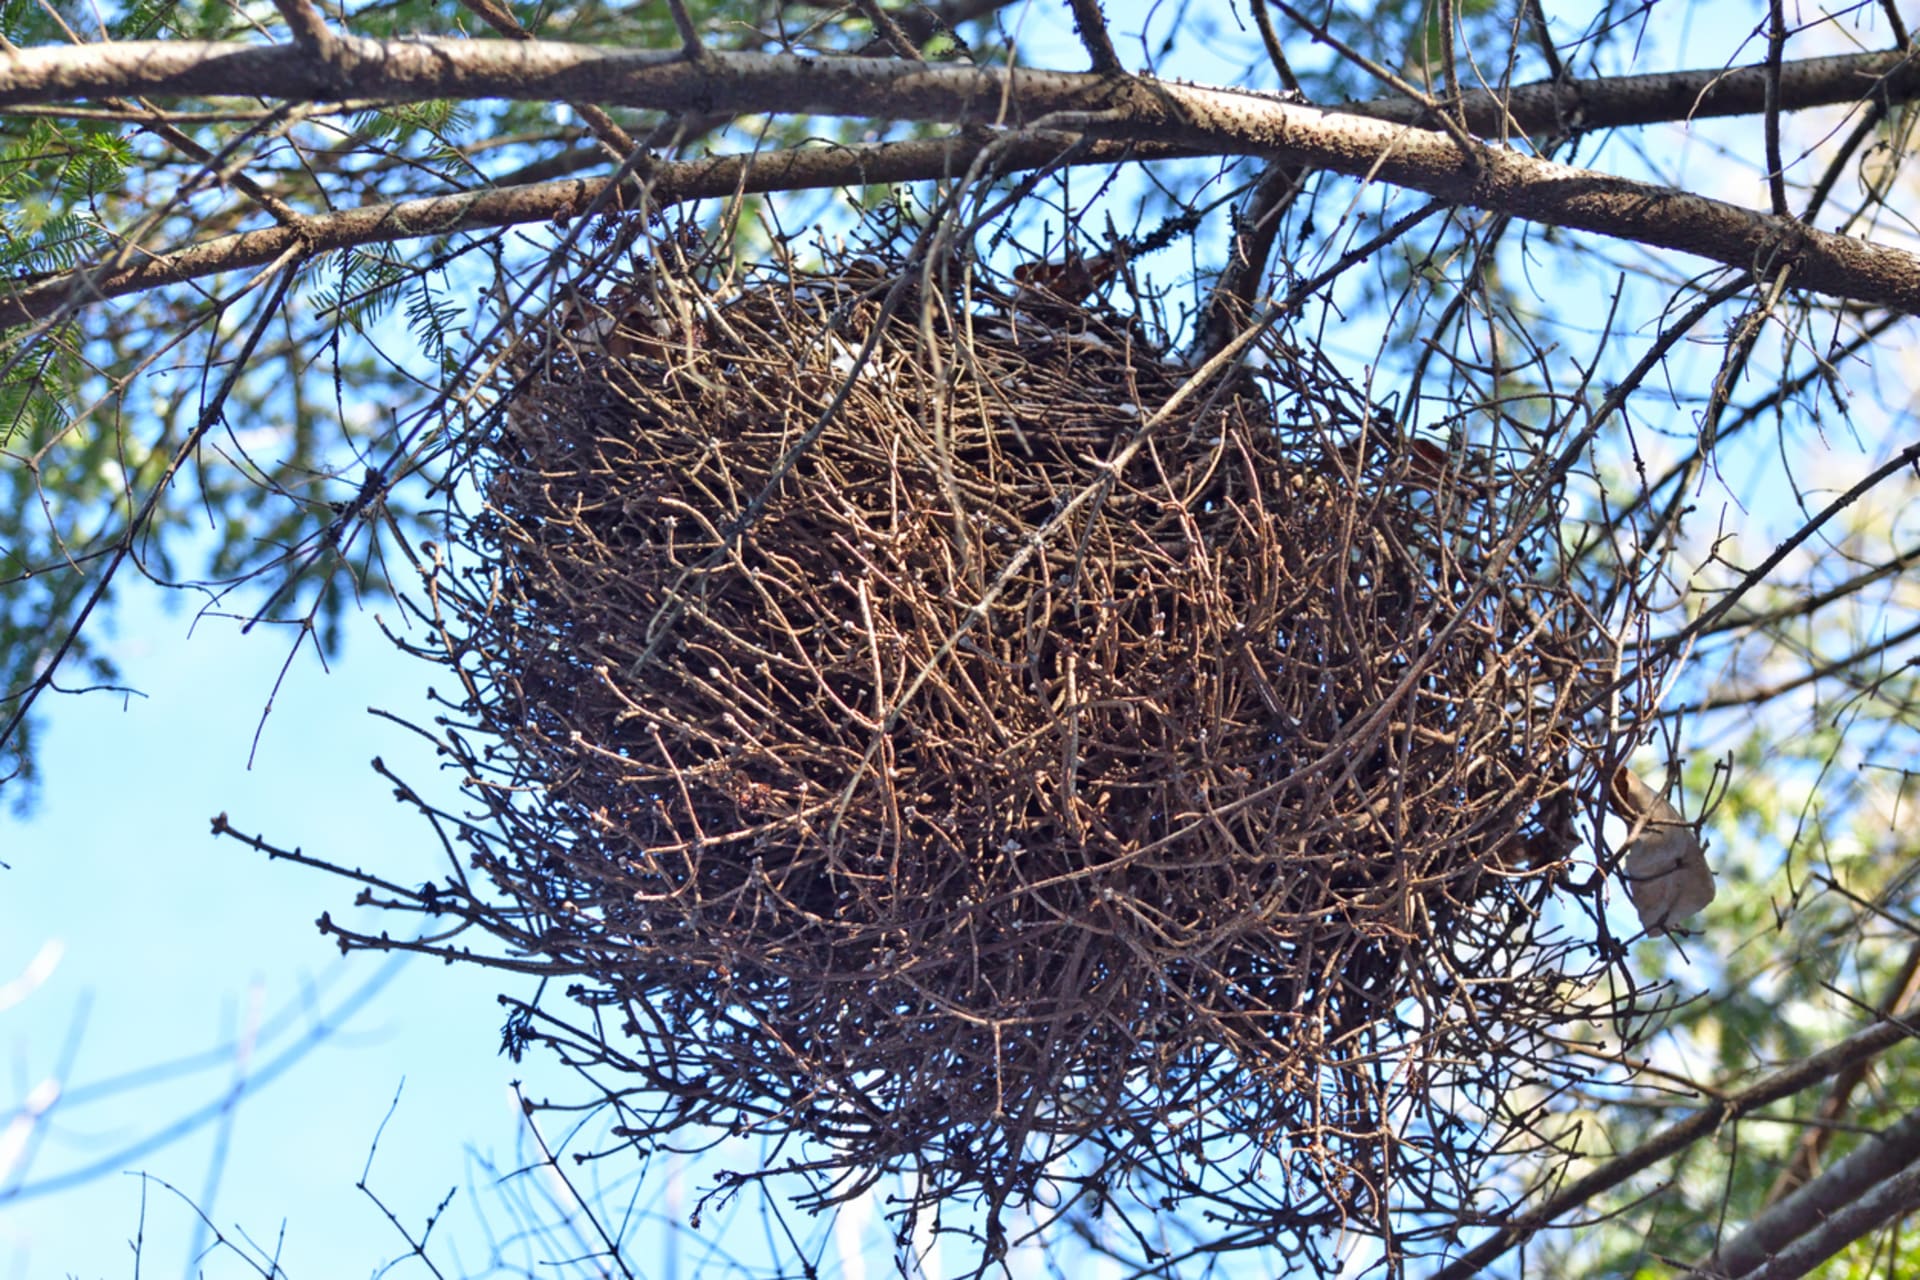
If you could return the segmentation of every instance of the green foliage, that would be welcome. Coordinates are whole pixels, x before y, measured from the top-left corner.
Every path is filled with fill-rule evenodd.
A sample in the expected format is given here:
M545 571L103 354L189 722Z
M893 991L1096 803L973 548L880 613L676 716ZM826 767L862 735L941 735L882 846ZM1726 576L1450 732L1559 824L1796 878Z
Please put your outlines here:
M315 288L314 299L324 320L362 330L390 312L402 294L411 269L382 249L348 248L333 254L325 272L335 283ZM309 278L320 278L321 272L313 272Z
M130 146L117 133L101 128L60 128L45 120L34 120L13 135L0 131L0 275L13 278L70 270L108 248L108 237L88 203L102 193L118 193L134 160Z

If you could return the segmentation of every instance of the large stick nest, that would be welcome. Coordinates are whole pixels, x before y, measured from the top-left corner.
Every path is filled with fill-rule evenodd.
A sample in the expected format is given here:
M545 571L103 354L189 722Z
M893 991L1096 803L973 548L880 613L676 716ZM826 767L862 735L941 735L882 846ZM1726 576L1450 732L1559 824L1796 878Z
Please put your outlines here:
M715 285L646 261L618 283L583 286L514 352L504 425L474 440L480 506L460 535L485 561L433 584L472 728L458 740L496 828L476 857L511 901L488 920L595 1010L589 1026L519 1024L667 1100L622 1116L635 1141L660 1139L690 1120L803 1137L816 1203L854 1195L887 1171L915 1171L910 1205L1022 1202L1042 1184L1211 1200L1228 1223L1276 1233L1471 1204L1479 1161L1507 1139L1515 1088L1549 1072L1534 1050L1559 1017L1569 942L1541 922L1569 859L1581 726L1601 680L1597 626L1560 569L1555 492L1505 455L1465 445L1475 416L1413 440L1314 353L1267 334L1232 375L1199 378L1131 320L1098 304L867 257L808 272L767 269Z

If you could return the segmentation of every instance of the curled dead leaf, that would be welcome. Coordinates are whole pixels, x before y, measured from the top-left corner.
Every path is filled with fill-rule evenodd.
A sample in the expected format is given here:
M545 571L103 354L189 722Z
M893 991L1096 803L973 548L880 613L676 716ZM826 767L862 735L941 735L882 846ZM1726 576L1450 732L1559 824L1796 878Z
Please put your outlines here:
M1630 770L1622 766L1615 773L1608 793L1612 809L1632 825L1620 871L1644 929L1651 933L1670 932L1706 907L1715 897L1715 880L1699 840L1681 812Z

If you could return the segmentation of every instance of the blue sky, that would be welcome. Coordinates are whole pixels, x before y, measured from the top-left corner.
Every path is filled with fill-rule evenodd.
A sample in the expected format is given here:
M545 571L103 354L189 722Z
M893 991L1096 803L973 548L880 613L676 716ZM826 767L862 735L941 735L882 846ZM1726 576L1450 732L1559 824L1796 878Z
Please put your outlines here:
M330 672L303 654L282 686L250 771L247 750L286 653L284 638L161 608L143 592L119 615L120 659L144 698L88 696L57 701L44 742L45 794L31 822L8 822L6 893L0 896L0 984L39 969L42 980L15 982L0 1015L10 1104L63 1087L33 1146L11 1153L0 1199L0 1277L258 1276L239 1251L215 1248L189 1200L233 1243L276 1258L292 1278L370 1275L408 1249L375 1202L356 1188L379 1134L368 1185L415 1234L449 1190L459 1191L434 1233L433 1257L452 1274L486 1274L492 1259L529 1266L582 1253L578 1240L513 1236L528 1206L548 1220L566 1193L548 1176L499 1183L497 1174L537 1162L512 1086L535 1097L568 1096L572 1080L536 1053L515 1065L499 1054L501 1013L494 996L519 981L426 960L341 955L313 924L323 910L353 920L351 885L211 836L210 817L224 811L237 828L416 883L434 874L438 845L367 764L375 754L429 788L435 767L418 739L366 710L420 708L430 669L387 648L366 624ZM690 1216L702 1166L671 1162L644 1182L628 1257L639 1275L727 1274L706 1251L757 1267L773 1251L750 1195L732 1212L708 1213L703 1232L661 1229ZM842 1226L800 1223L814 1250L863 1256L881 1243L859 1212ZM634 1162L624 1158L580 1175L614 1179L603 1201L623 1208L633 1196ZM721 1163L756 1163L758 1155L736 1143L716 1154ZM179 1138L168 1135L196 1113L214 1117Z
M228 1061L169 1080L57 1106L25 1175L28 1185L112 1155L229 1093L236 1073L261 1070L383 967L377 957L342 958L313 925L321 910L350 911L347 885L210 836L209 818L225 811L241 829L309 844L313 851L424 880L433 851L366 762L375 753L431 771L413 742L365 708L417 704L424 670L381 646L367 628L330 675L304 655L283 686L250 771L248 746L286 650L281 636L239 636L234 624L156 608L151 592L138 592L119 616L119 652L143 698L66 697L50 705L40 812L5 838L7 890L0 898L0 981L21 973L51 946L59 960L42 985L0 1014L12 1098L58 1073L72 1090L226 1045ZM403 1202L459 1178L463 1143L508 1140L516 1127L507 1081L521 1073L497 1055L499 1018L490 987L475 974L404 964L383 992L235 1111L213 1216L271 1241L286 1219L286 1260L293 1275L364 1274L398 1243L354 1186L370 1140L397 1089L406 1084L381 1161ZM129 1276L142 1184L135 1178L108 1175L59 1193L0 1205L0 1276ZM128 1163L200 1197L221 1125ZM143 1275L183 1268L185 1212L149 1190ZM278 1014L285 1029L262 1043L255 1028Z

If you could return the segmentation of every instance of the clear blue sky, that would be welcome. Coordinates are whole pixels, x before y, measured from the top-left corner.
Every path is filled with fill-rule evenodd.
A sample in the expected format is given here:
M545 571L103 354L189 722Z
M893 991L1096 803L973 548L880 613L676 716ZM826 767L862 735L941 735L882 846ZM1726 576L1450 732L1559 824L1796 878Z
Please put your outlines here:
M349 911L348 885L211 837L208 819L224 810L241 829L315 843L312 850L419 880L429 875L430 846L367 763L373 754L419 763L421 754L396 727L366 715L368 705L416 706L425 671L381 646L368 627L333 674L299 658L266 725L254 769L246 770L249 742L286 650L280 635L238 636L232 623L165 612L142 590L119 615L117 649L143 699L93 695L49 702L41 811L0 842L11 865L0 900L0 982L21 974L44 948L61 949L49 978L1 1015L12 1100L58 1074L78 1096L54 1110L25 1175L29 1184L108 1158L229 1093L236 1071L262 1071L382 967L377 957L342 958L312 924L322 910ZM410 1206L461 1177L463 1143L501 1144L515 1132L507 1081L518 1072L497 1055L499 1015L480 976L413 962L342 1028L235 1110L213 1219L271 1241L286 1221L285 1259L293 1275L364 1274L400 1243L354 1186L374 1131L404 1077L405 1092L381 1154L382 1181ZM0 1207L0 1276L130 1276L142 1183L111 1174L66 1191ZM126 1162L201 1197L220 1125L205 1126L193 1138ZM149 1186L143 1274L184 1274L186 1211ZM90 1098L86 1086L226 1045L226 1060L176 1079ZM247 1030L278 1014L286 1026L236 1065L235 1045L258 1038Z

